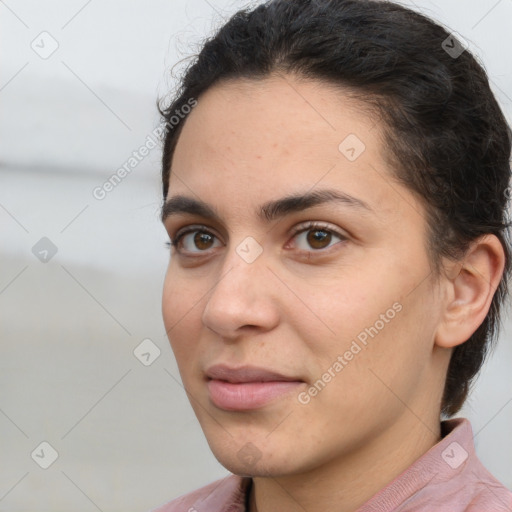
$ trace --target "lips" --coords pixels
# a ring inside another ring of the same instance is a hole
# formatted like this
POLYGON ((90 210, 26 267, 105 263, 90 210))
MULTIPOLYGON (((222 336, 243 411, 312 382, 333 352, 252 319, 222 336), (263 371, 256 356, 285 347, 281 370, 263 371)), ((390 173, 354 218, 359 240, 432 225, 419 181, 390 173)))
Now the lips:
POLYGON ((288 394, 293 390, 297 390, 304 383, 300 378, 283 375, 270 369, 252 366, 245 366, 236 368, 221 364, 212 366, 205 372, 208 379, 207 383, 210 399, 216 407, 229 411, 237 411, 258 409, 288 394))
POLYGON ((233 383, 261 382, 280 381, 296 381, 301 379, 285 376, 276 372, 268 370, 264 368, 252 366, 246 366, 237 368, 233 368, 220 364, 211 367, 206 371, 206 375, 211 379, 222 380, 233 383))

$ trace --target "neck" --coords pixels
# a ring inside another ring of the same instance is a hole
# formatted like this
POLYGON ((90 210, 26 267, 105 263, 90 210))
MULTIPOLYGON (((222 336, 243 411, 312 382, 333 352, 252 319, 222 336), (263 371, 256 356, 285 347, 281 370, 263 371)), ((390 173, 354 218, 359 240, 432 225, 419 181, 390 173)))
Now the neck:
POLYGON ((277 510, 281 512, 321 512, 334 509, 338 512, 354 512, 425 453, 441 439, 440 423, 437 417, 428 424, 423 423, 407 410, 404 425, 399 429, 395 425, 380 434, 380 436, 351 453, 345 453, 318 467, 300 474, 278 477, 254 477, 249 499, 249 512, 271 512, 277 510))

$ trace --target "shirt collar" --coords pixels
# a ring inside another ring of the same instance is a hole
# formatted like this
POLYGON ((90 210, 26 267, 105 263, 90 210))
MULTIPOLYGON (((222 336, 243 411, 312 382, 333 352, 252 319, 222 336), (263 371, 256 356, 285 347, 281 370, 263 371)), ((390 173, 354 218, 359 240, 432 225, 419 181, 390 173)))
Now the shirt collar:
POLYGON ((423 489, 445 483, 455 478, 475 463, 475 454, 472 429, 469 420, 462 418, 455 418, 441 422, 441 430, 443 438, 412 464, 404 471, 357 510, 357 512, 386 512, 394 510, 400 505, 423 489))

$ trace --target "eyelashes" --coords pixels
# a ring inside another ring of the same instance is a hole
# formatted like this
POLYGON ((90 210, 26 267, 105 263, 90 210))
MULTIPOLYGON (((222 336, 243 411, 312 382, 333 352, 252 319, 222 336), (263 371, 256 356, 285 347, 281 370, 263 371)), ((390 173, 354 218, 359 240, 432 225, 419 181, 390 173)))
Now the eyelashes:
MULTIPOLYGON (((349 240, 347 236, 325 223, 312 221, 297 226, 293 231, 291 237, 291 241, 298 239, 302 246, 298 248, 299 252, 311 254, 312 253, 324 253, 334 245, 344 241, 349 240), (326 241, 328 246, 323 246, 326 241), (332 240, 336 243, 331 244, 332 240)), ((195 257, 210 253, 210 250, 222 246, 222 242, 216 245, 210 246, 210 243, 220 242, 219 238, 211 231, 207 227, 200 225, 194 225, 185 228, 177 233, 173 239, 165 243, 166 247, 175 249, 177 253, 185 257, 195 257), (186 248, 187 242, 191 242, 192 247, 186 248), (198 249, 198 244, 203 247, 198 249), (195 235, 189 239, 189 235, 195 235), (204 247, 205 243, 208 247, 204 247)), ((285 248, 288 248, 290 242, 287 242, 285 248)))
MULTIPOLYGON (((313 237, 306 236, 304 241, 315 252, 321 251, 324 252, 331 247, 330 243, 335 237, 340 240, 334 244, 347 240, 346 236, 334 229, 323 223, 309 222, 309 223, 298 228, 294 232, 292 239, 297 238, 304 234, 312 233, 313 237), (326 246, 321 245, 326 241, 330 244, 326 246), (319 243, 321 247, 317 247, 319 243)), ((299 251, 310 252, 308 248, 299 248, 299 251)))

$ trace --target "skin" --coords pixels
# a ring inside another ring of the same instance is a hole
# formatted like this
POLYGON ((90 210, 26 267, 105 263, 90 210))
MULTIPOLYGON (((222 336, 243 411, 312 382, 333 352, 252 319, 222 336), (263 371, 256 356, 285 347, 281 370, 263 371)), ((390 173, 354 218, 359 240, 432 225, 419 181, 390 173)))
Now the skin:
POLYGON ((220 83, 204 93, 185 122, 173 158, 168 199, 181 194, 204 201, 219 212, 220 221, 189 214, 174 214, 163 221, 172 240, 187 225, 214 235, 207 244, 194 244, 194 234, 185 235, 180 248, 173 246, 163 291, 163 319, 186 391, 214 455, 231 473, 253 476, 250 511, 354 511, 440 440, 440 406, 445 377, 453 347, 467 340, 484 319, 503 271, 504 255, 496 236, 484 236, 473 244, 462 262, 445 262, 445 273, 436 280, 427 255, 425 210, 416 196, 393 179, 384 149, 382 127, 361 104, 341 91, 316 81, 275 75, 259 81, 240 80, 220 83), (303 381, 299 388, 254 411, 225 411, 215 406, 209 398, 204 371, 213 363, 262 366, 303 381), (255 213, 263 203, 292 194, 332 188, 364 201, 371 210, 340 203, 324 203, 268 222, 255 213), (298 400, 298 391, 305 392, 350 348, 357 335, 370 327, 397 302, 402 308, 306 405, 298 400), (309 221, 328 223, 327 242, 308 244, 315 229, 294 236, 293 229, 309 221), (347 159, 337 147, 350 134, 356 134, 367 148, 354 162, 347 159), (235 249, 250 235, 260 244, 262 252, 251 264, 244 261, 235 249))

